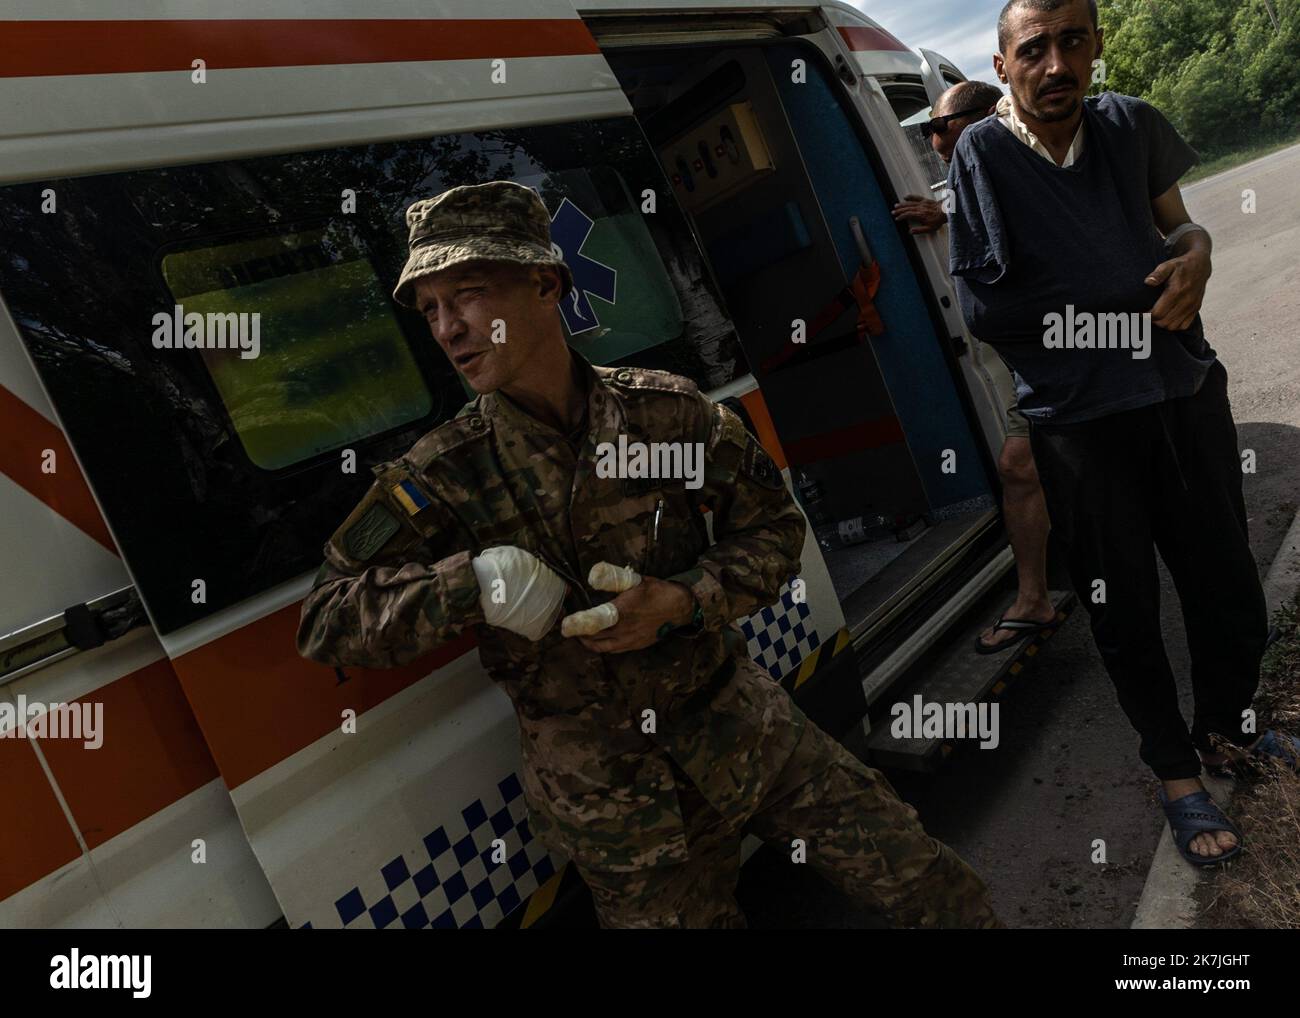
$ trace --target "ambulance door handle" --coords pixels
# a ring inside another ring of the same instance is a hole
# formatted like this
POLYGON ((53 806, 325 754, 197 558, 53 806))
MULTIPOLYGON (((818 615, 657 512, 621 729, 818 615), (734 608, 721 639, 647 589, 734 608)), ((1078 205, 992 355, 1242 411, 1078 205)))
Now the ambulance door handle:
POLYGON ((138 594, 133 587, 125 587, 82 604, 72 606, 56 615, 7 634, 0 634, 0 687, 70 655, 102 645, 121 636, 139 626, 149 623, 138 594))
POLYGON ((854 216, 849 218, 849 226, 861 257, 862 265, 869 268, 873 264, 874 260, 858 217, 854 216))

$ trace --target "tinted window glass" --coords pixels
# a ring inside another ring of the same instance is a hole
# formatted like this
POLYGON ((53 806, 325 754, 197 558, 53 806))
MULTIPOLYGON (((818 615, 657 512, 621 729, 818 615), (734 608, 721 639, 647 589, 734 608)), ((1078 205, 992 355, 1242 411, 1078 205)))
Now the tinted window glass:
POLYGON ((0 264, 0 287, 159 627, 165 633, 319 566, 322 544, 368 487, 370 465, 393 458, 464 404, 465 391, 417 314, 392 304, 389 294, 406 256, 405 208, 411 203, 457 185, 511 178, 536 188, 547 207, 581 292, 566 316, 572 344, 597 363, 631 363, 684 373, 708 390, 748 371, 699 249, 635 120, 612 118, 49 181, 0 188, 0 225, 7 242, 0 264), (154 346, 155 315, 173 315, 176 305, 205 316, 261 312, 260 354, 154 346), (196 604, 191 591, 203 579, 207 600, 196 604), (648 189, 658 196, 653 214, 642 206, 648 189), (356 473, 343 472, 349 451, 356 455, 356 473))
POLYGON ((256 466, 272 471, 428 416, 432 406, 430 394, 375 271, 352 237, 349 225, 342 222, 315 229, 195 248, 163 255, 162 274, 177 305, 171 317, 161 312, 155 318, 155 347, 182 322, 206 326, 207 337, 228 340, 236 329, 242 341, 199 352, 247 456, 256 466))
POLYGON ((924 89, 919 83, 915 85, 885 85, 887 97, 914 154, 922 165, 924 171, 932 183, 946 181, 947 167, 931 146, 930 139, 922 134, 920 125, 932 117, 932 109, 924 89))
POLYGON ((921 163, 924 171, 934 185, 946 181, 948 167, 934 150, 929 139, 922 133, 920 123, 930 120, 932 110, 927 106, 924 111, 901 125, 913 152, 921 163))

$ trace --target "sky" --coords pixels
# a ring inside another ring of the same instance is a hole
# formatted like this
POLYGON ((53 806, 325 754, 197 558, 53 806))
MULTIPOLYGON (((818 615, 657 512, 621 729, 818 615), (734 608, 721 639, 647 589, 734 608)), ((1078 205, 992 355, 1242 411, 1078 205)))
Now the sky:
POLYGON ((996 50, 996 21, 1005 0, 847 0, 874 21, 914 49, 923 48, 934 50, 955 63, 968 78, 997 83, 992 67, 992 55, 996 50))

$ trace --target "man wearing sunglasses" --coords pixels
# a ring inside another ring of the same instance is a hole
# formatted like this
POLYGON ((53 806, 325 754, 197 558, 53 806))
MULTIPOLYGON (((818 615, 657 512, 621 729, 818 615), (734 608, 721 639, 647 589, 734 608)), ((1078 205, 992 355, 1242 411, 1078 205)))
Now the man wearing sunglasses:
MULTIPOLYGON (((978 115, 980 119, 988 115, 990 111, 981 106, 971 108, 955 112, 931 117, 929 121, 921 125, 921 131, 924 136, 929 137, 936 135, 945 136, 953 120, 978 115)), ((978 83, 963 83, 967 84, 980 84, 978 83)))
MULTIPOLYGON (((1003 93, 994 86, 980 81, 960 82, 942 94, 931 110, 931 118, 918 126, 937 155, 947 164, 950 160, 958 138, 966 127, 990 115, 1003 93)), ((910 233, 922 234, 936 231, 948 221, 940 202, 917 195, 908 195, 894 207, 894 219, 913 223, 910 233)))
MULTIPOLYGON (((1050 527, 1044 497, 1030 447, 1028 421, 1018 412, 1018 398, 1010 371, 995 354, 985 360, 1006 415, 1007 435, 997 462, 1003 489, 1003 513, 1017 568, 1017 598, 995 622, 975 639, 976 653, 987 654, 1003 651, 1054 622, 1055 612, 1047 585, 1046 552, 1050 527)), ((946 163, 950 162, 958 141, 965 129, 996 112, 1004 94, 998 87, 982 81, 966 81, 949 88, 934 105, 931 120, 920 125, 933 150, 946 163)), ((893 208, 896 221, 912 223, 911 234, 933 233, 948 221, 940 202, 910 194, 893 208)))

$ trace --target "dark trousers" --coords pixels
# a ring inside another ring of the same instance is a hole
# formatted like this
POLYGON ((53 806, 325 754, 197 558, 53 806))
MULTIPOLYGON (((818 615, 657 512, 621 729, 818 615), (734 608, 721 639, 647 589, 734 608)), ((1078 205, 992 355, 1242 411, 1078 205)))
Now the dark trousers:
POLYGON ((1160 779, 1197 777, 1201 768, 1195 749, 1211 752, 1211 732, 1241 746, 1257 736, 1243 730, 1242 712, 1252 704, 1268 629, 1267 611, 1256 564, 1249 548, 1237 436, 1227 395, 1225 369, 1216 360, 1197 394, 1073 425, 1031 425, 1031 444, 1053 528, 1065 551, 1072 583, 1089 613, 1095 642, 1126 714, 1141 738, 1140 755, 1160 779), (1175 681, 1162 641, 1156 549, 1170 571, 1180 599, 1190 653, 1195 716, 1190 734, 1180 711, 1175 681))

